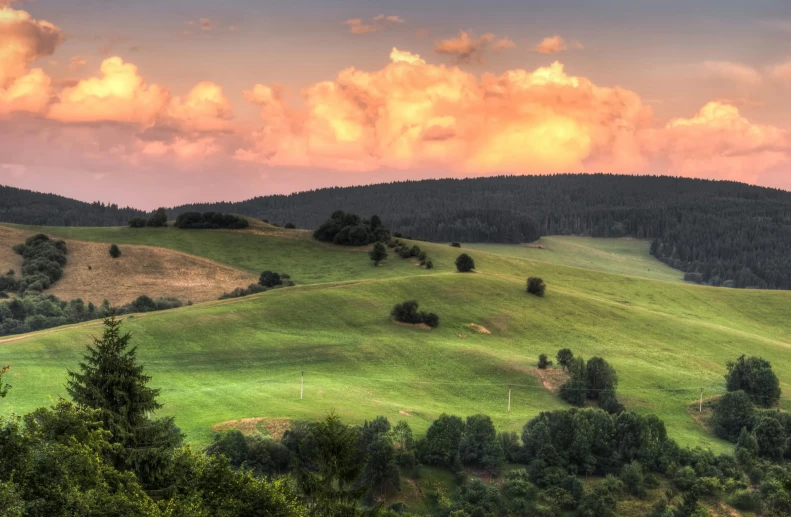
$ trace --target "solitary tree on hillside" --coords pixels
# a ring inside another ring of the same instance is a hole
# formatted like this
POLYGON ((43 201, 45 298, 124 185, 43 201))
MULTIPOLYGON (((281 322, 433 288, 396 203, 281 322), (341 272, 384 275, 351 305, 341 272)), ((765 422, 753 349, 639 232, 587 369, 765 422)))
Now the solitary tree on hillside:
POLYGON ((574 356, 571 350, 567 348, 559 350, 556 356, 557 362, 564 370, 568 371, 573 360, 574 356))
POLYGON ((465 253, 463 253, 457 257, 455 262, 458 272, 469 272, 476 268, 472 257, 465 253))
POLYGON ((769 407, 777 403, 781 392, 778 379, 772 370, 770 363, 761 357, 747 357, 743 355, 734 362, 727 362, 728 373, 725 377, 727 390, 732 391, 743 390, 755 404, 764 407, 769 407))
POLYGON ((375 266, 378 266, 381 261, 386 259, 388 255, 385 245, 380 242, 376 242, 373 247, 373 248, 369 253, 369 258, 373 261, 375 266))
POLYGON ((110 248, 109 249, 109 253, 112 258, 117 258, 121 256, 121 252, 119 248, 116 244, 111 244, 110 248))
POLYGON ((148 387, 151 377, 144 374, 142 365, 138 364, 136 356, 136 347, 130 347, 131 333, 121 334, 121 321, 112 316, 104 320, 104 331, 101 339, 95 338, 93 346, 87 346, 88 352, 79 365, 79 372, 68 371, 67 391, 75 402, 81 406, 98 410, 104 427, 111 435, 110 442, 119 446, 110 453, 117 469, 132 470, 146 489, 159 489, 172 457, 174 448, 180 444, 182 437, 171 418, 151 419, 151 413, 162 407, 156 400, 160 390, 148 387))
POLYGON ((540 297, 544 296, 545 290, 545 285, 542 279, 538 277, 529 277, 527 280, 527 292, 540 297))

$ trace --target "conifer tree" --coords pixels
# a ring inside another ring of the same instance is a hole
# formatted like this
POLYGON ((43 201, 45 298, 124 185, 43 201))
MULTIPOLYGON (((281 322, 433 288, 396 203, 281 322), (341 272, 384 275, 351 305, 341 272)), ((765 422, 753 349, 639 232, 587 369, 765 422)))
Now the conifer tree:
POLYGON ((136 347, 130 347, 131 333, 121 333, 121 321, 111 315, 104 322, 104 330, 101 339, 95 338, 79 367, 79 372, 69 371, 68 393, 79 406, 98 410, 105 429, 111 433, 110 443, 117 445, 111 455, 117 469, 133 471, 149 494, 163 488, 163 477, 172 458, 174 448, 180 445, 182 437, 172 418, 151 419, 150 414, 163 406, 156 401, 160 390, 148 387, 151 377, 144 374, 144 367, 137 362, 136 347))

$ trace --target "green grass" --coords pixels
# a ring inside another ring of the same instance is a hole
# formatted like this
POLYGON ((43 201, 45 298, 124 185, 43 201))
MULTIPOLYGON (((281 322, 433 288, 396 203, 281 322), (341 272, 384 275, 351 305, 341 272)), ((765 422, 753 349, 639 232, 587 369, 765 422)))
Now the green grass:
MULTIPOLYGON (((666 422, 670 435, 684 445, 710 447, 719 453, 731 447, 705 433, 686 412, 703 387, 705 397, 724 392, 725 362, 743 353, 770 359, 786 393, 791 386, 791 292, 719 289, 610 273, 486 251, 465 245, 478 266, 475 274, 454 273, 453 261, 460 251, 446 245, 421 243, 438 266, 429 272, 395 256, 376 269, 364 253, 296 239, 279 239, 232 232, 181 232, 173 230, 89 229, 50 229, 49 233, 116 242, 165 245, 231 264, 237 261, 249 270, 263 269, 262 264, 283 261, 272 269, 291 272, 301 285, 249 297, 130 317, 126 323, 155 386, 162 389, 163 414, 173 415, 190 440, 201 446, 210 441, 212 424, 248 417, 320 418, 333 409, 347 421, 358 422, 385 414, 392 422, 405 418, 420 435, 442 411, 463 416, 481 412, 491 416, 499 430, 519 431, 527 420, 542 411, 568 407, 531 375, 538 355, 567 347, 586 357, 601 355, 616 367, 620 379, 619 397, 631 409, 656 414, 666 422), (431 331, 394 325, 387 317, 391 306, 406 299, 418 299, 422 308, 440 315, 440 327, 431 331), (546 298, 538 298, 524 293, 526 276, 542 276, 548 285, 546 298), (473 334, 465 327, 471 322, 485 326, 492 335, 473 334), (299 401, 300 372, 305 370, 305 398, 299 401), (508 385, 513 386, 511 414, 506 411, 508 385)), ((0 406, 0 413, 23 413, 65 395, 66 369, 75 367, 91 335, 101 331, 96 322, 0 341, 0 363, 11 363, 8 380, 14 388, 0 406)), ((608 250, 606 242, 581 247, 608 250)))
POLYGON ((566 236, 549 236, 528 245, 517 245, 474 243, 465 243, 464 248, 552 263, 632 276, 670 281, 683 281, 683 273, 660 262, 649 254, 650 241, 627 239, 594 239, 586 237, 566 236))

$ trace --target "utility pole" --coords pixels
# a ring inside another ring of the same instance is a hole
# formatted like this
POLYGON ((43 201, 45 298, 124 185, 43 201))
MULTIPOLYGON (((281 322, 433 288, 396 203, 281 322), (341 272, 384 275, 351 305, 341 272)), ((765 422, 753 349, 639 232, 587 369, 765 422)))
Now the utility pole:
POLYGON ((702 412, 702 402, 703 388, 700 388, 700 395, 699 408, 699 412, 702 412))
POLYGON ((508 411, 510 414, 511 408, 511 387, 509 384, 508 399, 508 411))
POLYGON ((300 400, 304 399, 303 398, 304 380, 304 371, 302 371, 301 374, 301 381, 300 396, 300 400))

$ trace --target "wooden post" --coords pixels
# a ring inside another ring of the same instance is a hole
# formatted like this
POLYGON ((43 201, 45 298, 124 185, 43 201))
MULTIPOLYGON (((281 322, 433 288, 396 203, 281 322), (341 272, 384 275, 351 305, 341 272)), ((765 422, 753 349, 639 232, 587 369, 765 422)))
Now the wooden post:
POLYGON ((300 396, 300 400, 303 400, 304 379, 304 371, 302 371, 301 374, 301 381, 300 396))
POLYGON ((510 414, 511 408, 511 386, 509 386, 508 399, 508 411, 510 414))
POLYGON ((699 412, 702 412, 702 402, 703 388, 700 388, 700 395, 699 408, 699 412))

